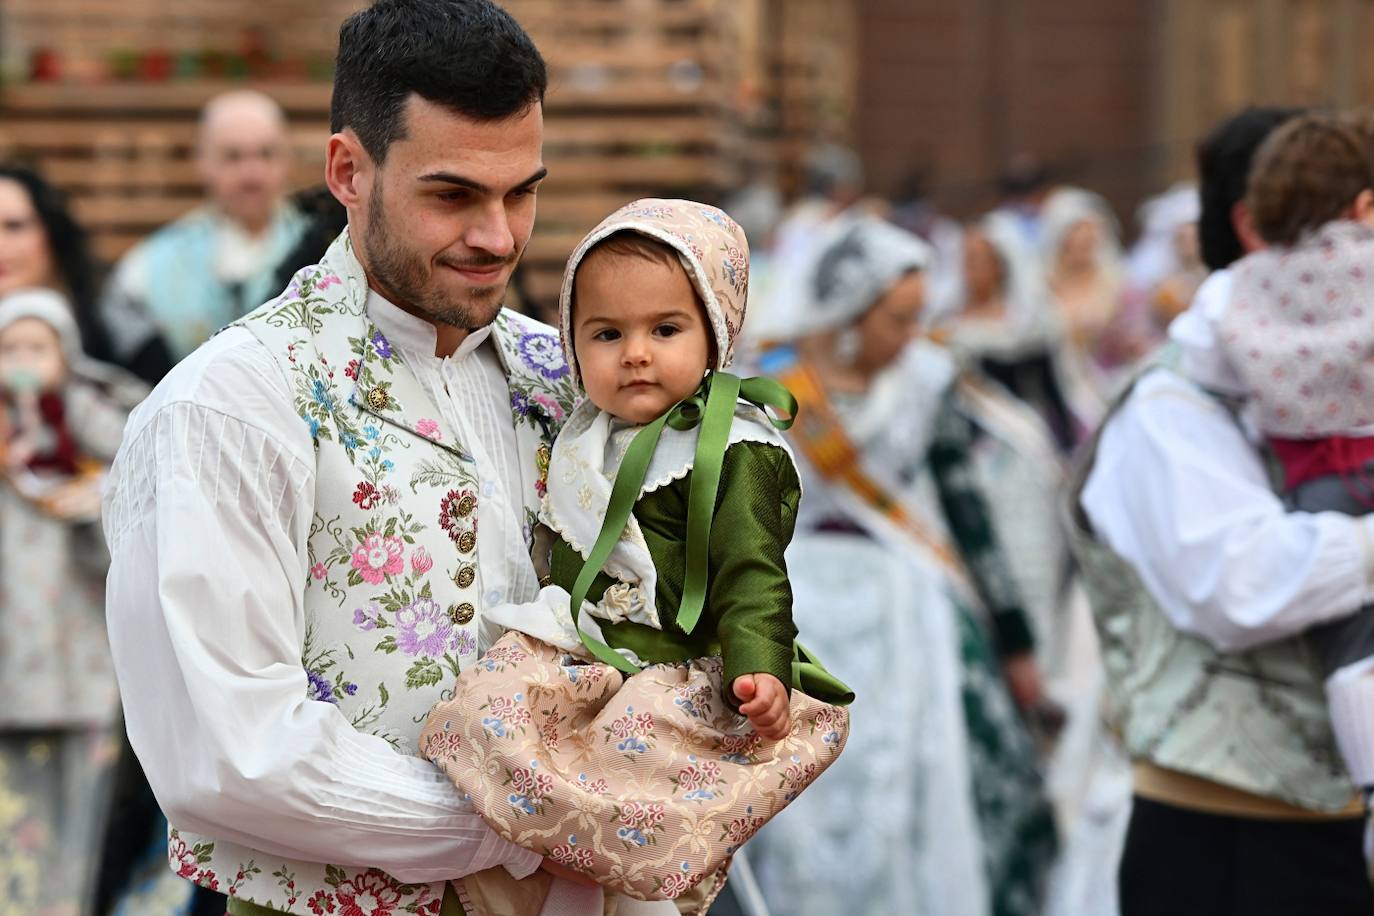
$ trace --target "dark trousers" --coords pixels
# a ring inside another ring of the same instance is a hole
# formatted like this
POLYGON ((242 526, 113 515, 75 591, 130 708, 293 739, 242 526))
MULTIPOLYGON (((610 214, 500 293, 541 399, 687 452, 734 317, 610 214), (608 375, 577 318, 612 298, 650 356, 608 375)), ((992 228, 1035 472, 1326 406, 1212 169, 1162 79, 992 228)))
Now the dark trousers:
POLYGON ((1121 864, 1119 885, 1122 916, 1342 916, 1369 916, 1374 913, 1374 896, 1362 856, 1363 821, 1356 819, 1314 822, 1261 820, 1200 813, 1136 797, 1121 864))

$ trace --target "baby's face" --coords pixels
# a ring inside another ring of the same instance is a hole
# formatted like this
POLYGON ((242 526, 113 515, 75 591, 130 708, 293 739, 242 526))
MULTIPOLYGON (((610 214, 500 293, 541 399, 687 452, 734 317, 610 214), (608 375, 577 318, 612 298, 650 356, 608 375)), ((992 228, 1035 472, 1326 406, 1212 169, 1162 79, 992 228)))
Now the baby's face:
POLYGON ((0 335, 0 387, 14 391, 26 392, 55 389, 61 384, 66 372, 65 360, 57 331, 47 323, 36 318, 22 318, 9 325, 0 335))
POLYGON ((630 423, 645 425, 697 390, 707 369, 710 347, 704 313, 690 280, 678 265, 669 266, 638 257, 593 251, 577 270, 574 289, 573 337, 577 362, 588 397, 600 409, 630 423))

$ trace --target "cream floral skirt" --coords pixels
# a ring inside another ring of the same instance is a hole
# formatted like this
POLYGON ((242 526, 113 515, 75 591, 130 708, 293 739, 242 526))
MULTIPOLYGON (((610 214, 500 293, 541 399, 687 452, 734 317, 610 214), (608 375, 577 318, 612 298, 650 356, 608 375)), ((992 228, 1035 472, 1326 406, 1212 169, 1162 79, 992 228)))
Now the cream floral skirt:
MULTIPOLYGON (((436 705, 420 737, 420 749, 467 795, 487 823, 505 839, 583 873, 610 891, 641 900, 675 900, 684 913, 704 913, 724 883, 731 856, 840 756, 848 734, 849 712, 793 690, 791 734, 777 742, 763 739, 723 701, 721 660, 707 657, 682 664, 652 666, 628 678, 607 664, 587 663, 522 633, 510 631, 456 681, 453 698, 436 705)), ((473 908, 511 915, 538 912, 549 883, 544 872, 517 885, 499 868, 464 879, 473 908)))

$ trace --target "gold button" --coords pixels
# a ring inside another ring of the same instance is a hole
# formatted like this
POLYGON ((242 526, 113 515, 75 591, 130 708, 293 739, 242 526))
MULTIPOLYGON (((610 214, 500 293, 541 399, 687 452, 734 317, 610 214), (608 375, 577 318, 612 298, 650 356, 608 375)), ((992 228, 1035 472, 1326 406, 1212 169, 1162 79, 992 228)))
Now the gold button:
POLYGON ((381 410, 387 408, 389 401, 389 397, 386 391, 382 387, 378 386, 369 390, 366 397, 367 402, 370 407, 375 410, 381 410))
POLYGON ((470 516, 475 509, 477 504, 475 497, 469 494, 463 496, 458 502, 455 510, 458 517, 463 518, 470 516))
POLYGON ((465 602, 460 604, 451 605, 448 612, 451 619, 454 623, 461 626, 470 623, 473 619, 475 615, 475 608, 473 604, 465 602))
POLYGON ((472 586, 475 580, 475 567, 471 566, 463 566, 458 570, 453 579, 456 586, 460 589, 466 589, 472 586))
POLYGON ((459 551, 464 554, 471 553, 475 547, 477 536, 475 532, 470 530, 462 532, 457 541, 457 546, 459 551))

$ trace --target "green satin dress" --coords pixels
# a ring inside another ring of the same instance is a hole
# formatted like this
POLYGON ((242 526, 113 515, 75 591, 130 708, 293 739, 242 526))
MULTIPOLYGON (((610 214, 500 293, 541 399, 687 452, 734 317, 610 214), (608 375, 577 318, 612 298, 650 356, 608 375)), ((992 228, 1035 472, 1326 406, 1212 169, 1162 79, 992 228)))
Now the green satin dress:
MULTIPOLYGON (((828 690, 793 682, 794 642, 797 632, 791 616, 792 594, 783 553, 793 534, 802 489, 792 459, 781 447, 742 440, 726 450, 711 529, 707 595, 703 619, 689 636, 675 622, 685 580, 687 512, 691 473, 640 496, 632 511, 642 530, 657 576, 655 603, 663 630, 632 622, 599 623, 611 647, 630 649, 646 662, 676 662, 715 654, 723 657, 725 684, 748 673, 770 673, 789 686, 803 686, 817 699, 832 700, 828 690)), ((550 566, 553 583, 571 591, 585 559, 564 540, 554 543, 550 566)), ((596 601, 616 580, 603 572, 595 580, 588 599, 596 601)))

